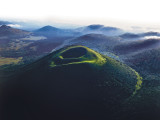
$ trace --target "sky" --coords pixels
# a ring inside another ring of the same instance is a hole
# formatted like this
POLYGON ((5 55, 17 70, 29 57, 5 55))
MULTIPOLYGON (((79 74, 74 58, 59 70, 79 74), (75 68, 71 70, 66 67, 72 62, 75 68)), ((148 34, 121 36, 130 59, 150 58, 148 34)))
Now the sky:
POLYGON ((38 22, 51 24, 52 23, 63 23, 79 25, 99 24, 103 24, 109 26, 114 26, 126 28, 129 26, 131 28, 138 29, 139 26, 144 26, 144 27, 149 29, 150 28, 159 29, 160 27, 160 9, 159 4, 160 6, 160 1, 158 0, 2 0, 1 3, 0 12, 0 19, 5 20, 34 21, 38 21, 38 22))

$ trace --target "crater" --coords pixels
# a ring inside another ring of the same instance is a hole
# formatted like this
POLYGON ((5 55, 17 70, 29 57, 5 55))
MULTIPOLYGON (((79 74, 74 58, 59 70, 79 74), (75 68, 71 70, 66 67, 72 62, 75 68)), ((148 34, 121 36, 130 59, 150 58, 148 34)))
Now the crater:
POLYGON ((80 46, 73 46, 69 47, 60 51, 55 57, 55 58, 52 59, 51 65, 52 67, 62 65, 76 64, 87 63, 101 64, 105 62, 105 60, 101 55, 90 49, 86 47, 80 46))
POLYGON ((87 52, 88 51, 84 48, 80 47, 76 48, 72 48, 62 53, 61 56, 64 58, 78 58, 86 54, 87 52))

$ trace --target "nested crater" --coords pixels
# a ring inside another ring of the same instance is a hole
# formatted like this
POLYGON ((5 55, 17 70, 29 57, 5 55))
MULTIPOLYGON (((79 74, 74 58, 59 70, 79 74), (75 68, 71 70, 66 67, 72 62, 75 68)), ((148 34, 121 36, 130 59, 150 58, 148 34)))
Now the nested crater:
POLYGON ((86 54, 87 52, 88 51, 84 48, 80 47, 76 48, 72 48, 62 53, 61 55, 64 59, 67 58, 78 58, 86 54))
POLYGON ((77 48, 73 47, 75 48, 71 48, 64 51, 60 53, 58 57, 54 60, 54 62, 57 66, 58 65, 68 64, 71 63, 69 64, 77 62, 82 62, 85 57, 85 56, 87 53, 87 52, 86 48, 80 47, 75 47, 77 48))

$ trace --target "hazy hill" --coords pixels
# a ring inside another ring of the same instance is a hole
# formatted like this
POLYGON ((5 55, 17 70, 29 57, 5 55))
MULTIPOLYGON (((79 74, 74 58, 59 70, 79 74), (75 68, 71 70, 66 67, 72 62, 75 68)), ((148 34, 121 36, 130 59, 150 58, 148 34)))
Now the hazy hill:
POLYGON ((42 32, 55 31, 59 31, 60 29, 55 27, 49 26, 50 25, 46 26, 45 26, 35 31, 42 32))
POLYGON ((120 44, 114 47, 114 51, 119 54, 122 55, 127 54, 131 54, 137 52, 141 52, 143 50, 148 50, 158 48, 160 44, 160 39, 146 39, 142 40, 129 42, 123 42, 120 44))
POLYGON ((135 39, 140 37, 140 35, 132 33, 125 33, 119 36, 123 39, 135 39))
POLYGON ((121 38, 121 41, 137 41, 147 39, 158 39, 160 37, 160 33, 156 32, 154 32, 150 31, 152 32, 138 33, 125 33, 118 36, 121 38))
POLYGON ((104 34, 108 36, 113 36, 118 35, 123 33, 124 32, 120 29, 115 27, 108 27, 101 25, 91 25, 87 26, 81 27, 74 29, 63 29, 50 26, 45 26, 33 32, 38 35, 43 35, 49 37, 59 37, 68 36, 75 37, 87 34, 104 34))
POLYGON ((67 37, 78 36, 76 35, 80 33, 73 31, 75 30, 69 29, 62 29, 51 26, 45 26, 39 29, 34 31, 34 34, 39 35, 43 35, 47 37, 52 37, 50 38, 55 37, 67 37))
POLYGON ((152 32, 147 32, 140 35, 144 36, 160 36, 160 33, 151 31, 152 32))
POLYGON ((98 34, 104 34, 108 36, 114 36, 119 35, 123 33, 123 30, 119 29, 119 28, 107 26, 95 24, 87 26, 86 26, 75 29, 75 31, 80 32, 82 35, 87 34, 93 34, 91 33, 98 34))
MULTIPOLYGON (((64 40, 68 39, 68 37, 55 38, 57 37, 51 39, 43 36, 44 35, 33 35, 33 33, 31 32, 26 31, 19 29, 14 28, 6 25, 2 25, 0 28, 0 57, 4 57, 6 60, 11 59, 22 57, 23 58, 22 60, 29 60, 30 62, 30 58, 39 58, 39 57, 49 53, 50 52, 56 47, 63 43, 64 40)), ((41 30, 43 31, 45 28, 41 30)), ((52 28, 51 32, 53 30, 52 28)), ((5 61, 4 62, 5 64, 5 61)))
POLYGON ((5 21, 0 21, 0 25, 4 25, 11 24, 11 22, 5 21))
POLYGON ((98 51, 101 52, 111 51, 113 47, 119 44, 120 44, 120 40, 119 37, 110 37, 103 34, 92 34, 94 33, 90 34, 82 35, 82 36, 67 40, 64 42, 64 46, 69 45, 83 45, 98 51))
POLYGON ((13 37, 17 36, 15 37, 19 36, 23 36, 31 34, 31 33, 26 31, 14 28, 10 27, 6 25, 2 25, 0 28, 0 36, 5 36, 9 37, 10 36, 15 36, 13 37))
POLYGON ((146 71, 153 74, 159 74, 160 70, 160 49, 150 49, 152 50, 148 50, 141 53, 139 53, 126 60, 126 62, 128 62, 132 64, 133 66, 138 67, 136 68, 142 70, 140 71, 146 72, 146 71))

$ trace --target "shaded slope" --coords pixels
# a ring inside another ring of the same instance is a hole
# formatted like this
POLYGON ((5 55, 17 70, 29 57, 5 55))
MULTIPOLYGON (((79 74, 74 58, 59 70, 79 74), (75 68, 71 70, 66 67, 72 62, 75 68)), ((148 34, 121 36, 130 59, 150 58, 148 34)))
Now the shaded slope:
POLYGON ((34 32, 35 35, 42 35, 50 38, 59 37, 67 37, 76 36, 78 36, 76 35, 80 33, 74 31, 71 29, 62 29, 50 26, 45 26, 35 31, 34 32))
POLYGON ((160 34, 160 33, 151 31, 149 32, 143 33, 140 35, 145 36, 159 36, 160 34))
POLYGON ((49 26, 45 26, 35 31, 40 32, 44 32, 55 31, 59 31, 60 29, 55 27, 49 26))
POLYGON ((140 37, 140 35, 139 34, 129 33, 125 33, 119 36, 124 39, 135 39, 140 37))
POLYGON ((140 89, 141 83, 141 79, 137 72, 125 65, 117 61, 106 56, 104 56, 86 47, 80 46, 72 46, 70 47, 64 48, 54 52, 34 63, 27 66, 21 70, 21 72, 13 78, 7 82, 4 91, 4 95, 3 97, 5 100, 3 104, 3 115, 8 117, 5 119, 21 119, 25 120, 30 119, 61 119, 59 120, 68 119, 79 119, 77 120, 85 119, 89 120, 94 119, 98 120, 99 119, 114 119, 113 113, 115 113, 121 110, 121 105, 128 97, 132 96, 135 91, 136 90, 140 89))
POLYGON ((151 49, 153 50, 148 50, 141 53, 135 55, 126 60, 127 63, 130 63, 140 71, 146 72, 159 74, 160 72, 160 49, 151 49))
POLYGON ((160 39, 147 39, 145 40, 141 40, 132 42, 124 43, 121 44, 114 47, 114 51, 119 54, 121 55, 128 54, 141 51, 142 50, 149 50, 154 48, 158 48, 160 44, 160 39))
POLYGON ((97 24, 93 24, 88 26, 78 28, 74 30, 81 33, 81 35, 90 34, 104 34, 108 36, 112 36, 119 35, 123 33, 123 30, 119 29, 119 28, 107 26, 97 24))
POLYGON ((17 36, 15 37, 20 36, 25 36, 30 34, 31 33, 23 30, 22 30, 10 27, 6 25, 2 25, 0 28, 0 36, 17 36))
POLYGON ((92 49, 97 50, 100 52, 112 51, 113 47, 119 44, 120 43, 119 39, 120 41, 119 37, 111 37, 101 34, 85 34, 87 35, 83 35, 79 37, 77 37, 73 39, 67 41, 67 39, 64 44, 65 45, 81 45, 86 46, 92 49))

